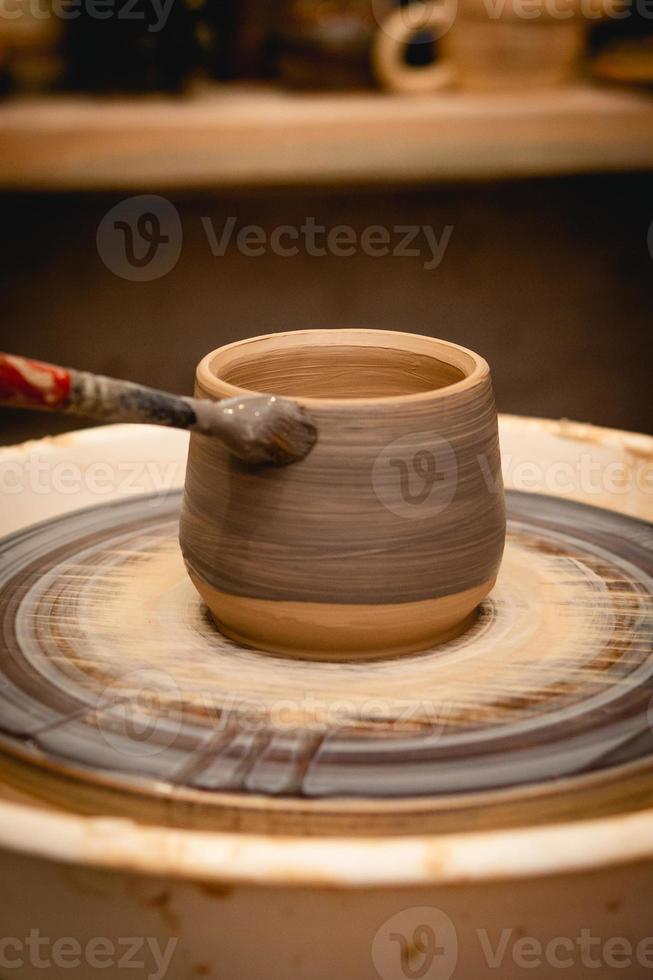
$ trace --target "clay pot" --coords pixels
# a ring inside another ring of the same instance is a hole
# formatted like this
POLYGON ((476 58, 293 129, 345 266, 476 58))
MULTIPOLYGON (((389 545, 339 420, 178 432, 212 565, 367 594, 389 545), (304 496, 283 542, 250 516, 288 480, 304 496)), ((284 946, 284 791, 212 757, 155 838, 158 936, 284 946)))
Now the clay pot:
POLYGON ((390 655, 422 649, 462 629, 494 584, 504 545, 505 519, 495 408, 488 364, 474 353, 450 343, 407 333, 350 329, 304 331, 264 336, 232 344, 206 355, 197 369, 196 394, 215 400, 258 391, 292 397, 307 408, 319 428, 318 443, 306 460, 285 468, 251 468, 234 459, 213 439, 192 435, 179 540, 189 572, 222 631, 242 643, 270 651, 326 659, 390 655))
MULTIPOLYGON (((545 87, 567 82, 579 73, 588 27, 587 19, 581 15, 577 0, 506 0, 502 3, 491 0, 445 0, 445 2, 414 3, 394 10, 382 24, 377 34, 373 50, 374 71, 378 81, 385 87, 394 91, 417 93, 455 86, 481 90, 545 87), (433 38, 437 43, 437 58, 423 67, 411 67, 405 60, 406 48, 421 35, 433 38)), ((600 16, 600 0, 595 0, 596 16, 600 16)))
MULTIPOLYGON (((277 11, 273 38, 281 80, 291 88, 327 88, 331 89, 371 87, 374 83, 370 65, 370 48, 378 24, 376 7, 371 0, 335 0, 325 3, 320 0, 286 0, 277 11)), ((385 16, 392 0, 376 0, 385 16)))
POLYGON ((25 0, 16 0, 12 3, 4 3, 0 0, 0 70, 8 87, 21 91, 45 91, 55 85, 62 72, 62 61, 59 50, 61 41, 62 25, 61 21, 45 3, 41 9, 25 0))
POLYGON ((546 87, 568 82, 579 73, 587 30, 587 23, 579 14, 577 0, 556 0, 555 6, 546 0, 528 0, 527 6, 520 0, 507 0, 500 16, 491 17, 489 0, 461 0, 458 18, 452 29, 443 39, 443 55, 456 66, 457 80, 462 87, 484 89, 546 87), (524 18, 524 6, 529 16, 524 18))

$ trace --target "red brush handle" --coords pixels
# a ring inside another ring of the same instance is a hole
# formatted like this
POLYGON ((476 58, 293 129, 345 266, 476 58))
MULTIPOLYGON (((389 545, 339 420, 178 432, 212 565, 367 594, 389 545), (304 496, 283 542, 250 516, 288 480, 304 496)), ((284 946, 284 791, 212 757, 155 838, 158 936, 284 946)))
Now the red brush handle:
POLYGON ((70 398, 71 384, 71 375, 69 370, 42 362, 0 352, 0 401, 10 405, 58 410, 66 406, 70 398))

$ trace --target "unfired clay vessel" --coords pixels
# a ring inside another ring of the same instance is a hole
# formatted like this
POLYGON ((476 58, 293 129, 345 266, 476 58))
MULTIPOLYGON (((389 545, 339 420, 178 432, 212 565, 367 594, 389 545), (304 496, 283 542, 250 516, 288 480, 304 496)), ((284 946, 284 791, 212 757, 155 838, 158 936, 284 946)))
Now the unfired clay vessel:
POLYGON ((318 428, 318 443, 305 461, 282 468, 252 468, 239 462, 214 440, 192 434, 179 539, 189 572, 222 632, 244 644, 274 652, 321 659, 383 656, 419 650, 462 629, 495 582, 504 544, 505 516, 495 407, 488 364, 474 353, 450 343, 407 333, 349 329, 311 330, 270 335, 231 344, 207 355, 198 366, 196 395, 216 399, 261 392, 291 397, 307 408, 318 428))

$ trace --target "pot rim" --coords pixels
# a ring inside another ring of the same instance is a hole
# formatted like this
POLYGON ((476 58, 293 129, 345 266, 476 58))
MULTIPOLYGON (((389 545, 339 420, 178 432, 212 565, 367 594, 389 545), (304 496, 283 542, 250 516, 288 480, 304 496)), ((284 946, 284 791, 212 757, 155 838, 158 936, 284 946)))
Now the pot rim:
POLYGON ((490 368, 484 358, 469 349, 448 341, 408 332, 366 328, 316 328, 265 334, 240 340, 213 350, 202 358, 196 369, 196 383, 206 394, 217 399, 270 393, 234 385, 217 377, 215 371, 218 362, 223 367, 234 361, 237 354, 243 352, 251 345, 261 346, 262 351, 303 346, 301 338, 312 338, 313 346, 322 347, 348 345, 360 347, 381 347, 406 353, 415 353, 431 356, 461 370, 465 375, 461 380, 445 386, 417 393, 366 398, 354 397, 332 398, 289 396, 304 406, 323 409, 347 407, 393 406, 438 399, 469 389, 490 376, 490 368))

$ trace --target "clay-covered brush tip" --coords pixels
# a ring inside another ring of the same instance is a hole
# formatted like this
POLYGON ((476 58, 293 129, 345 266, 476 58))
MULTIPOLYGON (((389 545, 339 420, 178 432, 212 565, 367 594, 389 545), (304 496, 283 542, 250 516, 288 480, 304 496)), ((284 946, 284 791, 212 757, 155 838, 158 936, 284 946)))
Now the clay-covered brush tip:
MULTIPOLYGON (((221 417, 218 425, 222 439, 231 452, 249 464, 269 464, 281 466, 300 461, 308 455, 317 441, 317 429, 306 410, 293 401, 273 396, 248 396, 241 398, 228 399, 217 404, 211 402, 212 408, 221 417)), ((202 428, 208 435, 213 426, 207 424, 208 420, 204 418, 202 428)))
POLYGON ((262 453, 260 462, 268 462, 280 465, 301 461, 311 452, 317 440, 317 429, 307 412, 296 402, 276 398, 268 400, 268 410, 264 426, 258 438, 258 444, 250 447, 252 451, 262 453))

